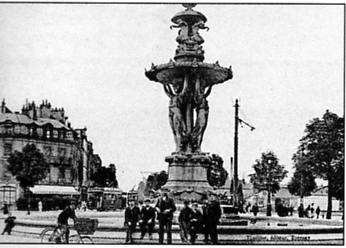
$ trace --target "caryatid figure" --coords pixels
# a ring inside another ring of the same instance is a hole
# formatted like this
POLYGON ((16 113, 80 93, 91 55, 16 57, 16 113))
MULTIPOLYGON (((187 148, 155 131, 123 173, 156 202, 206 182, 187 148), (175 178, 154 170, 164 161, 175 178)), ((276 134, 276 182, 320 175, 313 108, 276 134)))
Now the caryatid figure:
POLYGON ((164 85, 164 90, 166 94, 170 99, 169 110, 169 120, 174 136, 174 140, 176 144, 176 153, 181 153, 184 149, 184 145, 186 141, 186 124, 184 116, 185 116, 185 111, 184 111, 186 103, 186 97, 188 89, 188 76, 185 76, 183 86, 179 83, 173 84, 174 92, 169 85, 164 85))
POLYGON ((198 74, 196 78, 195 88, 194 101, 196 109, 196 121, 192 134, 192 138, 194 150, 195 153, 200 153, 201 151, 201 145, 204 133, 207 126, 209 112, 209 108, 207 99, 206 99, 209 95, 211 93, 212 85, 208 88, 206 92, 205 91, 205 87, 201 85, 201 84, 199 76, 198 74))

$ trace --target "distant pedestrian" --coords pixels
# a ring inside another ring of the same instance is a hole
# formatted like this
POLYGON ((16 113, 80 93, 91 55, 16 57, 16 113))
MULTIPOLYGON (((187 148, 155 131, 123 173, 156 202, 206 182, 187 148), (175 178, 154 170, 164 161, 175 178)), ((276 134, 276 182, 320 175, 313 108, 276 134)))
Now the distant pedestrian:
POLYGON ((311 216, 311 207, 309 204, 305 211, 305 216, 308 218, 312 217, 311 216))
POLYGON ((133 232, 135 231, 136 225, 139 220, 140 211, 138 207, 135 206, 134 201, 130 200, 132 201, 129 201, 128 206, 125 211, 125 218, 124 225, 127 229, 126 238, 125 242, 128 243, 134 243, 132 235, 133 232))
POLYGON ((4 202, 4 206, 0 209, 3 210, 3 214, 6 215, 9 213, 9 210, 7 202, 4 202))
POLYGON ((3 229, 2 235, 7 232, 9 236, 10 234, 11 236, 11 232, 13 228, 15 225, 14 220, 15 222, 16 217, 12 216, 11 212, 9 212, 7 217, 4 222, 6 223, 4 230, 3 229))
POLYGON ((315 211, 314 207, 314 203, 312 203, 311 206, 310 210, 311 212, 311 218, 314 218, 314 211, 315 211))
POLYGON ((176 210, 176 207, 173 199, 168 196, 168 195, 169 190, 165 188, 162 189, 161 190, 161 197, 159 198, 155 208, 158 214, 159 226, 159 243, 163 245, 164 235, 164 231, 166 228, 167 236, 167 242, 168 244, 172 244, 172 224, 173 214, 176 210))
POLYGON ((84 211, 85 212, 87 208, 87 204, 86 201, 82 201, 81 203, 81 207, 82 211, 84 211))
POLYGON ((38 208, 39 212, 42 212, 43 208, 42 201, 39 201, 38 204, 38 208))
POLYGON ((252 208, 253 215, 256 217, 258 212, 259 212, 259 208, 256 202, 255 202, 252 208))
POLYGON ((217 226, 221 217, 221 208, 220 204, 216 199, 215 195, 211 195, 210 198, 211 201, 210 202, 207 207, 207 220, 209 229, 209 233, 212 245, 213 244, 218 244, 218 233, 217 226))
POLYGON ((303 218, 304 216, 304 204, 303 206, 302 202, 298 208, 298 216, 299 218, 303 218))
POLYGON ((316 209, 316 213, 317 219, 319 219, 319 215, 321 210, 320 209, 319 205, 316 209))
POLYGON ((248 212, 250 207, 251 207, 251 203, 249 201, 245 208, 245 211, 248 212))
POLYGON ((178 219, 179 224, 180 228, 180 235, 182 242, 187 243, 188 243, 188 234, 190 225, 190 221, 192 216, 192 211, 190 207, 189 206, 189 201, 187 200, 186 199, 183 203, 184 205, 180 212, 178 219))
POLYGON ((202 213, 198 210, 198 205, 197 203, 193 203, 192 206, 192 212, 190 224, 190 243, 194 245, 197 238, 197 232, 199 231, 201 224, 202 217, 202 213))
POLYGON ((145 198, 144 203, 140 211, 140 218, 139 223, 141 231, 141 234, 140 239, 143 239, 145 235, 146 231, 148 231, 149 237, 150 241, 151 240, 153 239, 152 234, 154 229, 155 223, 155 219, 156 215, 155 210, 151 205, 150 207, 150 199, 146 199, 145 198))

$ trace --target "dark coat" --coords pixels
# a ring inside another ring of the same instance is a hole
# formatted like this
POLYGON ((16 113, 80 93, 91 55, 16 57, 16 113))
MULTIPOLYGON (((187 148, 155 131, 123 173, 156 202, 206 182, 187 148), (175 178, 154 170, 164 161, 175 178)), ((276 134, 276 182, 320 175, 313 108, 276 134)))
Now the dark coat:
POLYGON ((202 220, 202 213, 197 209, 196 211, 192 210, 191 211, 191 218, 190 222, 191 224, 190 228, 192 231, 196 231, 200 229, 201 228, 202 220))
POLYGON ((206 209, 206 219, 208 223, 212 224, 216 224, 218 223, 220 218, 221 218, 221 208, 220 203, 216 201, 213 201, 209 203, 206 209))
POLYGON ((5 215, 9 213, 8 206, 7 204, 3 204, 5 205, 0 209, 3 210, 3 214, 5 215))
POLYGON ((167 197, 165 201, 164 202, 163 198, 159 198, 159 199, 155 207, 156 209, 157 207, 160 211, 160 213, 158 215, 158 219, 159 221, 164 220, 162 221, 168 220, 172 220, 173 218, 173 214, 176 210, 176 207, 173 199, 167 197), (169 212, 164 214, 163 212, 166 210, 169 210, 169 212))
POLYGON ((149 206, 147 209, 147 207, 143 207, 141 210, 140 215, 140 219, 144 221, 142 222, 147 222, 150 220, 152 220, 153 224, 156 216, 154 207, 149 206))
POLYGON ((72 219, 76 219, 75 211, 70 208, 71 207, 68 207, 59 214, 58 219, 58 223, 62 224, 63 225, 68 225, 68 219, 70 218, 72 219))
POLYGON ((129 224, 127 223, 129 222, 133 225, 134 225, 139 221, 140 215, 140 209, 136 206, 131 209, 130 207, 127 207, 125 211, 125 225, 129 224))
POLYGON ((257 205, 253 205, 252 210, 253 213, 256 214, 259 212, 259 207, 257 205))
POLYGON ((184 207, 180 212, 178 219, 179 222, 190 222, 190 221, 192 218, 192 209, 189 207, 184 207))

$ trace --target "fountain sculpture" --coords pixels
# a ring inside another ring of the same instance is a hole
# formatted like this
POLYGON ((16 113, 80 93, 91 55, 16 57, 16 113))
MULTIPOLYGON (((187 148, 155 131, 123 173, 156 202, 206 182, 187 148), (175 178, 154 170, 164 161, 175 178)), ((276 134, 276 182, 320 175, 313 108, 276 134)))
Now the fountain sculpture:
POLYGON ((162 83, 164 91, 170 100, 169 107, 169 121, 174 137, 176 148, 173 153, 164 160, 169 163, 168 173, 169 177, 165 186, 173 192, 176 199, 190 198, 199 199, 213 189, 209 184, 207 178, 207 170, 211 166, 213 158, 209 153, 202 152, 201 147, 203 136, 207 126, 209 110, 208 102, 207 98, 211 92, 213 86, 224 82, 232 78, 232 72, 231 68, 225 68, 220 66, 218 62, 212 64, 204 63, 204 51, 201 45, 205 42, 198 32, 201 30, 210 30, 205 25, 207 19, 203 14, 192 9, 197 4, 182 4, 187 10, 177 13, 172 19, 173 24, 170 28, 179 28, 177 40, 178 46, 175 52, 174 62, 171 58, 168 63, 157 65, 152 64, 151 69, 144 74, 152 81, 162 83))

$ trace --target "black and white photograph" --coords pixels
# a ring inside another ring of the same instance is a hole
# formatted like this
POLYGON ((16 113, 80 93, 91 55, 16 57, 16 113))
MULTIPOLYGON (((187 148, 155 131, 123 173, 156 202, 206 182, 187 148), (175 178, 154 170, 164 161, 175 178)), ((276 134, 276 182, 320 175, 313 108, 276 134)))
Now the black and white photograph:
POLYGON ((56 245, 92 244, 97 245, 288 245, 344 245, 345 81, 345 2, 117 2, 65 1, 0 2, 0 216, 0 246, 33 244, 56 245))

